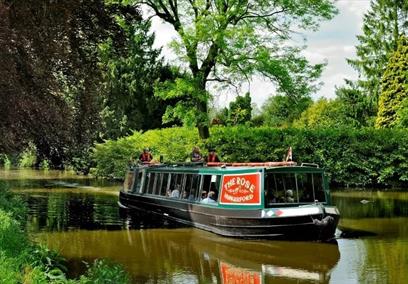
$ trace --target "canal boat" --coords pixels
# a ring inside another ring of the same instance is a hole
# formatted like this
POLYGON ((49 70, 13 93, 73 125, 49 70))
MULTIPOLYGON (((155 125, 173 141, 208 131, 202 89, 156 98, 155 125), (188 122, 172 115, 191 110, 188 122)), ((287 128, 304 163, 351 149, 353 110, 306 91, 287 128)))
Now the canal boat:
POLYGON ((314 164, 297 165, 294 161, 284 162, 250 163, 208 163, 150 164, 133 167, 127 171, 123 187, 119 195, 119 204, 121 208, 132 210, 140 210, 162 216, 181 223, 228 237, 251 238, 293 239, 327 241, 333 239, 340 215, 338 209, 331 204, 327 178, 323 169, 314 164))

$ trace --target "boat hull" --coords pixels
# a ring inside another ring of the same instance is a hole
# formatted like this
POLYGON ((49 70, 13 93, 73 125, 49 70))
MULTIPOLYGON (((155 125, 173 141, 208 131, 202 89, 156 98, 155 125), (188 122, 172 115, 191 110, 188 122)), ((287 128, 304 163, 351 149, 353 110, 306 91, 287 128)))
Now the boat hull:
POLYGON ((333 238, 339 219, 339 215, 337 211, 334 207, 329 210, 320 204, 315 204, 303 206, 249 210, 236 210, 223 208, 178 200, 174 200, 167 198, 158 198, 155 196, 139 194, 130 194, 120 191, 119 204, 124 208, 131 210, 140 210, 153 213, 178 222, 224 236, 230 237, 249 238, 259 238, 297 240, 308 240, 327 241, 333 238), (300 208, 299 213, 293 210, 300 208))

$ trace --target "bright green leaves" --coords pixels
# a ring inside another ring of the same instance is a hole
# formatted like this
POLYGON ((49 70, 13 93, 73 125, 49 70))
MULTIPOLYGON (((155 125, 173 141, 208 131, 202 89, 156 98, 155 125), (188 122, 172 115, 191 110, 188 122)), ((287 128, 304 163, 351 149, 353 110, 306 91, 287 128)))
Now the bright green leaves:
POLYGON ((376 123, 376 127, 392 127, 405 124, 406 116, 406 109, 408 97, 408 37, 402 36, 399 41, 398 48, 390 58, 389 62, 383 76, 382 83, 382 92, 380 97, 378 113, 376 123))
MULTIPOLYGON (((188 66, 187 73, 191 78, 191 85, 187 82, 179 82, 160 85, 156 90, 157 96, 168 99, 185 97, 184 102, 178 102, 176 106, 169 108, 164 117, 166 121, 177 118, 187 123, 191 123, 194 117, 199 128, 208 122, 207 104, 210 97, 206 91, 206 83, 210 81, 238 86, 244 81, 251 81, 255 75, 265 76, 276 84, 279 93, 296 97, 308 96, 316 87, 313 82, 320 76, 323 65, 309 65, 305 58, 296 55, 300 49, 287 47, 293 30, 306 29, 304 30, 316 29, 320 21, 332 18, 337 12, 331 0, 309 0, 305 1, 287 0, 162 0, 153 0, 141 1, 135 0, 135 3, 141 3, 148 6, 153 13, 172 26, 179 35, 179 39, 172 42, 172 47, 179 59, 182 67, 188 66)), ((199 131, 201 138, 207 138, 208 131, 199 131)))
POLYGON ((156 83, 155 91, 155 95, 165 101, 177 99, 175 106, 168 106, 164 115, 163 116, 163 122, 166 123, 173 121, 180 121, 187 126, 193 126, 205 123, 208 123, 208 116, 200 109, 200 105, 206 105, 209 99, 209 94, 204 90, 202 90, 194 80, 188 76, 184 78, 178 78, 173 82, 168 81, 161 83, 156 83))

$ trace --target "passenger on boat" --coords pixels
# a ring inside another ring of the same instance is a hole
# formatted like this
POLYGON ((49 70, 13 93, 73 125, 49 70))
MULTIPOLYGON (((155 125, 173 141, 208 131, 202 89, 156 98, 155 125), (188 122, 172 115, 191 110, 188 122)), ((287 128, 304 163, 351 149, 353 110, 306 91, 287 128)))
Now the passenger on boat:
POLYGON ((292 203, 293 202, 294 202, 293 194, 293 190, 290 189, 286 191, 286 202, 292 203))
POLYGON ((203 199, 207 198, 207 191, 202 191, 200 199, 200 201, 205 200, 203 199))
POLYGON ((200 203, 216 203, 215 198, 215 192, 211 191, 209 192, 207 197, 200 201, 200 203))
POLYGON ((191 157, 191 162, 202 162, 203 160, 202 155, 201 155, 199 147, 195 146, 194 146, 192 150, 191 157))
POLYGON ((180 189, 179 191, 180 186, 178 184, 175 189, 171 191, 171 193, 170 197, 173 198, 179 198, 180 196, 180 189))
POLYGON ((151 153, 149 148, 144 148, 143 152, 141 153, 139 157, 139 161, 143 163, 147 163, 152 162, 150 161, 154 158, 153 157, 151 153))
POLYGON ((209 153, 207 157, 206 158, 206 162, 220 162, 220 160, 217 154, 216 155, 216 150, 214 148, 210 148, 209 151, 209 153))

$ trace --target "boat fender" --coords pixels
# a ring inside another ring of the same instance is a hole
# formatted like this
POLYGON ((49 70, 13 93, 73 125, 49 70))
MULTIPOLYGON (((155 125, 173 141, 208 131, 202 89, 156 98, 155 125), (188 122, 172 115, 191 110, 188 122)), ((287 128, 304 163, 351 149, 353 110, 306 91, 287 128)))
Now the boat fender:
POLYGON ((321 220, 315 219, 313 219, 313 224, 320 227, 320 226, 323 227, 327 226, 333 223, 334 222, 334 218, 331 216, 327 216, 321 220))

